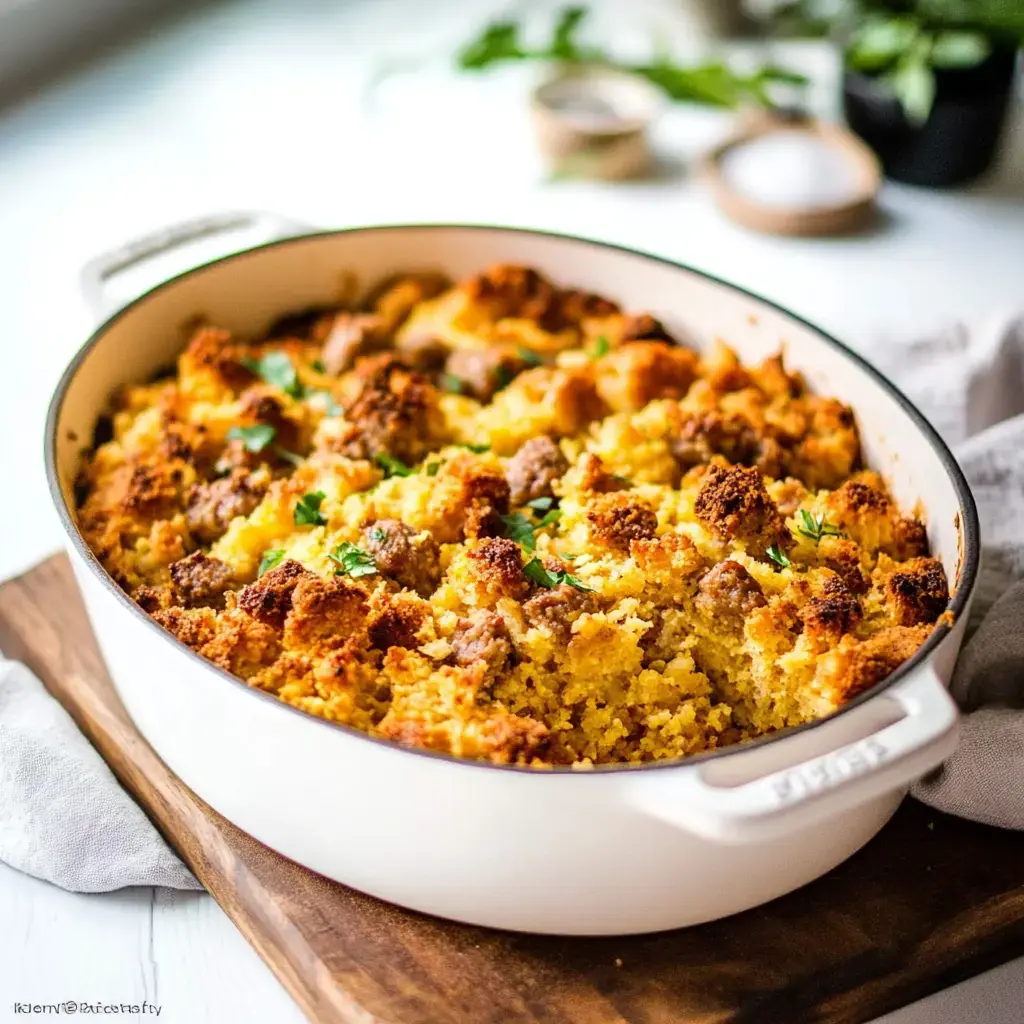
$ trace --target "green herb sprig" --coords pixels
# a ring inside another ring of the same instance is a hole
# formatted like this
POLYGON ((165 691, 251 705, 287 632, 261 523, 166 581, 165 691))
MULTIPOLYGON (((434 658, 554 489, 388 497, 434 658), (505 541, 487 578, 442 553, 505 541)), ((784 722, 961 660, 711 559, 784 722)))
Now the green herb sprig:
POLYGON ((791 568, 792 562, 778 544, 773 544, 766 549, 766 554, 769 559, 774 562, 781 568, 791 568))
POLYGON ((547 588, 552 588, 564 583, 578 590, 590 592, 594 589, 575 576, 565 571, 551 571, 545 568, 539 559, 534 557, 524 566, 523 571, 525 575, 536 583, 547 588))
POLYGON ((305 525, 318 526, 327 524, 327 520, 320 511, 320 507, 326 496, 323 491, 315 491, 306 494, 301 497, 295 507, 293 514, 293 518, 296 525, 304 526, 305 525))
POLYGON ((581 43, 578 38, 579 30, 588 12, 586 7, 577 5, 563 8, 547 44, 537 48, 527 47, 522 40, 519 23, 504 20, 492 22, 457 53, 457 65, 464 70, 480 71, 501 63, 536 60, 573 64, 598 63, 644 77, 674 101, 689 101, 717 107, 733 108, 747 101, 769 108, 774 105, 769 94, 771 88, 777 84, 806 85, 804 76, 770 65, 750 74, 740 74, 719 61, 690 66, 676 63, 662 53, 649 62, 632 63, 615 60, 607 51, 581 43))
POLYGON ((280 351, 268 351, 257 360, 247 357, 241 361, 251 371, 267 383, 280 389, 290 396, 296 399, 303 397, 304 389, 291 360, 286 354, 280 351))
POLYGON ((376 455, 374 461, 378 467, 383 470, 385 480, 394 477, 407 477, 413 475, 416 471, 401 460, 383 451, 376 455))
POLYGON ((842 537, 846 535, 836 526, 826 522, 823 515, 813 516, 804 509, 799 509, 802 524, 798 529, 799 533, 817 543, 825 536, 833 536, 842 537))
POLYGON ((241 441, 246 450, 253 453, 260 453, 273 441, 277 431, 273 426, 265 424, 257 424, 245 427, 237 426, 231 427, 227 434, 227 439, 241 441))
POLYGON ((335 574, 359 578, 377 574, 379 570, 372 555, 350 542, 343 542, 334 548, 327 556, 339 566, 335 574))
POLYGON ((607 336, 601 335, 596 338, 593 348, 590 353, 590 360, 596 360, 605 356, 609 350, 610 346, 607 336))
POLYGON ((269 549, 264 552, 258 568, 258 576, 261 577, 269 571, 276 567, 282 560, 285 553, 284 549, 269 549))

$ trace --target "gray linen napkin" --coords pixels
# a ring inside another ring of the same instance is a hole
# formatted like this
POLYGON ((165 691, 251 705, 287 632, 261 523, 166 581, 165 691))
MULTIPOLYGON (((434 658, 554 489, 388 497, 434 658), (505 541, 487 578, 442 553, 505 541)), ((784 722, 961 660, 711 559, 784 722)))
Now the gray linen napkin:
POLYGON ((952 447, 970 483, 979 508, 983 553, 981 576, 966 643, 955 669, 951 690, 964 712, 959 749, 939 770, 917 784, 911 792, 917 799, 948 813, 1007 828, 1024 829, 1024 316, 994 315, 969 332, 962 325, 907 345, 881 345, 867 351, 929 418, 952 447))
MULTIPOLYGON (((982 623, 966 644, 954 677, 953 692, 965 712, 960 748, 943 767, 912 790, 916 798, 949 813, 1009 828, 1024 828, 1024 384, 1024 317, 993 317, 970 332, 961 325, 905 345, 888 340, 865 348, 866 354, 902 386, 954 448, 972 486, 980 508, 985 549, 983 576, 971 624, 982 623)), ((74 891, 105 891, 131 885, 162 885, 186 889, 200 887, 61 708, 24 666, 0 660, 0 861, 74 891)))
POLYGON ((101 892, 139 885, 159 885, 182 889, 202 888, 131 799, 61 705, 49 695, 37 679, 24 665, 0 659, 0 861, 74 892, 101 892))

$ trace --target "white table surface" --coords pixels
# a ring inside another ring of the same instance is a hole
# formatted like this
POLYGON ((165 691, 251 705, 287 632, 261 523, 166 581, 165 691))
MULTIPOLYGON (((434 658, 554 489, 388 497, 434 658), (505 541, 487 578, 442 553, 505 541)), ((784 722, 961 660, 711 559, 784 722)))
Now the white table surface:
MULTIPOLYGON (((675 110, 658 127, 665 170, 653 181, 615 186, 547 182, 531 149, 522 96, 531 73, 518 69, 472 79, 452 75, 443 56, 498 4, 489 0, 338 0, 249 0, 205 9, 0 113, 0 480, 18 480, 17 499, 0 502, 0 579, 25 569, 61 543, 42 483, 41 432, 46 402, 62 366, 90 330, 90 316, 76 293, 76 271, 94 253, 175 219, 228 208, 276 209, 321 225, 403 221, 478 220, 555 228, 632 244, 694 264, 784 303, 852 344, 872 335, 901 335, 1024 300, 1024 119, 1018 115, 997 175, 969 191, 943 194, 887 184, 882 195, 883 224, 871 234, 832 240, 784 240, 755 236, 722 220, 687 170, 689 160, 728 128, 725 115, 675 110), (372 90, 367 85, 383 64, 416 64, 372 90)), ((14 1019, 14 1001, 154 1002, 172 1023, 297 1022, 298 1010, 209 896, 147 889, 92 896, 70 894, 0 865, 0 1020, 14 1019)), ((1016 1024, 1024 1020, 1024 959, 884 1018, 886 1024, 1016 1024)), ((818 74, 820 102, 827 106, 832 57, 813 44, 779 51, 818 74)), ((656 16, 659 0, 634 0, 603 15, 607 28, 631 35, 644 7, 656 16)))

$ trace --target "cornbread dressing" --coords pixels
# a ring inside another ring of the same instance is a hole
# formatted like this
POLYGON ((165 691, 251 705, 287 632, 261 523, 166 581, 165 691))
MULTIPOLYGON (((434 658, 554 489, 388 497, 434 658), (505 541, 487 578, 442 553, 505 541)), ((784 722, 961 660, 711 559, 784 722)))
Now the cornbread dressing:
POLYGON ((893 671, 920 647, 946 609, 950 593, 942 565, 929 555, 924 526, 898 508, 878 475, 864 468, 852 410, 834 398, 814 395, 778 356, 747 367, 721 342, 703 356, 677 343, 654 316, 627 314, 606 298, 556 286, 531 269, 501 265, 455 286, 433 274, 407 275, 381 288, 363 307, 286 317, 262 339, 242 339, 212 325, 195 330, 170 377, 122 389, 111 405, 111 438, 88 455, 79 482, 78 525, 113 579, 162 627, 220 668, 306 712, 410 746, 501 763, 580 766, 674 758, 733 744, 825 716, 893 671))

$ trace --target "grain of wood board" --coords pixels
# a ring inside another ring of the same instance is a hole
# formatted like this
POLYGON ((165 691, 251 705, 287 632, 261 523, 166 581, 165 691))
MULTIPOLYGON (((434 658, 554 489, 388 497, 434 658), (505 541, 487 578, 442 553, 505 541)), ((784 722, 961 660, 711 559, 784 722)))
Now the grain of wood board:
POLYGON ((830 874, 795 893, 726 920, 670 933, 627 938, 567 939, 512 934, 453 924, 393 907, 324 879, 262 846, 216 814, 173 776, 134 728, 117 698, 98 652, 65 557, 57 556, 0 588, 0 650, 29 664, 76 720, 121 780, 312 1020, 326 1024, 841 1024, 859 1024, 1024 952, 1024 836, 952 819, 908 800, 878 838, 830 874))

